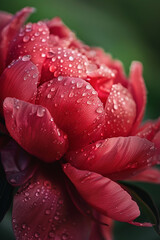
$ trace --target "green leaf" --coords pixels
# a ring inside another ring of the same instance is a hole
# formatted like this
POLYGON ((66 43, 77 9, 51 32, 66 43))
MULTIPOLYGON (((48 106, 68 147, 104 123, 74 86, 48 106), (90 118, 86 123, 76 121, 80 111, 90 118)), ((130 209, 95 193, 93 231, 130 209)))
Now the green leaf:
POLYGON ((155 230, 158 234, 159 236, 160 234, 160 222, 159 213, 156 206, 154 202, 150 196, 147 192, 140 188, 139 187, 127 182, 121 182, 122 187, 124 187, 131 195, 133 199, 134 200, 136 201, 140 209, 142 217, 143 217, 144 214, 146 219, 147 216, 147 221, 149 221, 152 223, 155 230))

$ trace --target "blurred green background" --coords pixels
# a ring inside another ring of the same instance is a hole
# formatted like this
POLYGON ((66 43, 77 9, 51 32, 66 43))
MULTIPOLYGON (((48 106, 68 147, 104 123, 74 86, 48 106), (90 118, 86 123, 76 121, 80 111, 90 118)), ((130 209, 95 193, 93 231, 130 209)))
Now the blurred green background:
MULTIPOLYGON (((157 118, 160 114, 160 29, 160 0, 136 0, 132 1, 126 0, 53 0, 29 0, 25 1, 15 0, 0 0, 0 10, 7 11, 13 13, 25 6, 32 6, 36 8, 37 12, 31 16, 30 21, 36 21, 42 19, 51 18, 55 16, 60 16, 65 23, 76 33, 78 37, 86 43, 93 46, 101 46, 115 58, 120 59, 123 63, 125 68, 126 74, 128 74, 131 61, 135 60, 142 61, 144 68, 144 77, 148 91, 148 101, 145 119, 152 118, 157 118)), ((131 240, 158 240, 159 238, 153 230, 148 228, 138 228, 128 224, 116 223, 115 232, 115 240, 125 240, 129 238, 131 240)), ((12 233, 10 220, 10 212, 8 214, 0 225, 0 239, 5 240, 14 240, 12 233)), ((159 205, 160 209, 160 186, 149 185, 149 186, 149 190, 159 205)), ((145 183, 144 188, 148 187, 145 183)))

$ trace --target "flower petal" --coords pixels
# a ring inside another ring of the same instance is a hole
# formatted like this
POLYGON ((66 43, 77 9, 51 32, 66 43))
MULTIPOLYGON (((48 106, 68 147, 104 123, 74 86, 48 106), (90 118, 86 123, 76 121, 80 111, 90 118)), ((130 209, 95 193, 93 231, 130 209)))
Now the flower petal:
POLYGON ((91 233, 90 240, 113 240, 113 220, 105 216, 101 215, 99 217, 99 221, 108 225, 108 226, 96 223, 93 223, 92 231, 91 233))
POLYGON ((79 169, 93 171, 95 172, 111 178, 112 179, 117 180, 124 179, 132 174, 135 174, 141 170, 156 164, 158 160, 156 159, 157 149, 155 148, 153 143, 145 139, 141 138, 134 136, 136 137, 125 137, 111 138, 94 143, 87 146, 81 149, 75 151, 67 152, 66 157, 67 161, 77 168, 79 169))
POLYGON ((66 76, 80 78, 86 78, 87 76, 86 71, 86 64, 89 64, 87 58, 81 54, 76 50, 69 49, 63 48, 55 48, 47 55, 48 57, 44 63, 42 70, 41 83, 45 82, 52 79, 54 77, 62 76, 66 76))
MULTIPOLYGON (((6 65, 6 59, 8 51, 8 48, 10 43, 18 32, 21 27, 24 23, 28 17, 34 10, 34 8, 33 8, 28 7, 24 8, 15 14, 11 21, 3 29, 1 33, 0 46, 0 57, 1 71, 6 65)), ((16 59, 15 57, 14 59, 16 59)), ((15 52, 14 53, 15 55, 15 52)))
POLYGON ((137 109, 137 115, 136 120, 132 129, 132 133, 133 135, 136 130, 136 129, 139 125, 143 118, 144 113, 146 104, 146 89, 144 81, 142 75, 142 64, 139 62, 133 62, 131 66, 130 75, 130 83, 129 87, 132 93, 136 103, 137 109))
POLYGON ((126 180, 137 181, 144 182, 153 183, 160 184, 160 170, 156 168, 151 168, 147 169, 141 172, 136 175, 129 178, 126 180))
POLYGON ((17 37, 13 38, 9 48, 9 52, 7 60, 8 65, 12 60, 19 58, 17 57, 22 56, 29 55, 30 57, 32 62, 38 67, 39 71, 41 71, 42 65, 45 59, 46 55, 48 51, 48 45, 49 31, 45 23, 41 22, 39 22, 34 24, 30 23, 29 23, 22 29, 20 31, 16 36, 17 37))
POLYGON ((4 27, 9 23, 12 18, 12 14, 8 13, 9 12, 0 11, 0 33, 4 27))
POLYGON ((47 169, 37 173, 31 180, 30 182, 23 187, 19 189, 18 193, 15 195, 13 205, 13 229, 17 240, 30 239, 41 239, 45 240, 52 239, 60 239, 87 240, 89 236, 89 226, 90 224, 88 219, 83 217, 74 206, 72 202, 69 198, 65 188, 64 189, 63 177, 64 177, 57 167, 53 166, 52 170, 50 165, 47 169))
POLYGON ((0 91, 0 112, 2 112, 2 107, 3 102, 6 97, 15 97, 21 100, 27 101, 31 101, 31 100, 37 92, 37 86, 39 73, 37 68, 26 56, 22 58, 15 61, 10 65, 6 68, 0 77, 0 82, 1 86, 0 91))
POLYGON ((99 174, 92 172, 85 171, 79 170, 73 167, 69 164, 65 164, 63 168, 65 173, 76 187, 82 197, 93 207, 101 213, 109 217, 119 221, 129 222, 136 218, 140 215, 139 209, 136 203, 132 200, 130 195, 118 184, 107 178, 106 178, 99 174))
POLYGON ((33 175, 35 171, 36 167, 36 163, 35 159, 23 150, 16 142, 12 141, 11 141, 2 149, 1 154, 1 159, 5 172, 7 180, 10 184, 14 186, 18 186, 23 184, 29 180, 33 175))
POLYGON ((110 93, 105 106, 106 114, 106 137, 123 136, 127 136, 130 132, 132 128, 136 115, 136 106, 134 101, 129 91, 120 84, 113 84, 110 93))
MULTIPOLYGON (((140 127, 137 131, 136 135, 140 137, 145 138, 151 141, 153 141, 154 138, 158 138, 157 137, 159 136, 157 135, 158 136, 156 137, 156 134, 158 134, 159 130, 160 132, 160 118, 156 119, 158 120, 152 121, 148 121, 140 127)), ((159 141, 160 143, 160 137, 157 142, 157 146, 157 148, 159 144, 158 143, 159 141)))
POLYGON ((37 97, 37 103, 46 107, 54 118, 55 122, 68 136, 70 144, 70 147, 75 148, 79 146, 84 145, 93 141, 100 139, 103 133, 103 129, 105 122, 105 114, 104 109, 102 103, 99 99, 96 92, 92 87, 92 86, 82 79, 65 77, 60 76, 60 77, 54 79, 49 82, 45 83, 39 87, 39 93, 37 97))
POLYGON ((32 104, 12 98, 6 98, 4 102, 4 113, 6 125, 8 130, 11 135, 18 143, 21 146, 28 152, 39 158, 44 161, 48 162, 52 162, 61 158, 61 157, 65 152, 67 148, 67 138, 61 130, 57 128, 56 124, 55 124, 51 115, 47 109, 41 106, 36 105, 32 104))

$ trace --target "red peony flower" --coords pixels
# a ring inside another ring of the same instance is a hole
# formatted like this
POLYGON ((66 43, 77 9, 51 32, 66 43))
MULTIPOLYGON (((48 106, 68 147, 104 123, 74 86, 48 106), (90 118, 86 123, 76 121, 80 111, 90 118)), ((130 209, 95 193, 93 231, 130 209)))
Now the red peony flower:
MULTIPOLYGON (((144 114, 146 101, 146 90, 142 75, 142 65, 138 62, 132 62, 129 79, 125 75, 121 63, 114 60, 100 48, 89 47, 76 38, 75 34, 65 26, 61 20, 57 17, 47 21, 23 24, 33 9, 28 7, 23 9, 14 16, 7 13, 0 13, 0 61, 1 65, 0 90, 1 133, 4 133, 2 142, 6 145, 1 152, 1 159, 8 181, 14 186, 21 186, 14 198, 13 207, 13 228, 16 238, 22 240, 41 239, 86 240, 111 239, 111 227, 104 226, 101 222, 112 226, 111 219, 134 224, 139 224, 133 221, 141 214, 138 205, 127 189, 118 181, 127 179, 160 183, 160 174, 158 169, 150 168, 160 162, 160 119, 140 125, 144 114), (4 141, 4 135, 8 142, 4 141)), ((150 225, 146 223, 140 225, 150 225)))

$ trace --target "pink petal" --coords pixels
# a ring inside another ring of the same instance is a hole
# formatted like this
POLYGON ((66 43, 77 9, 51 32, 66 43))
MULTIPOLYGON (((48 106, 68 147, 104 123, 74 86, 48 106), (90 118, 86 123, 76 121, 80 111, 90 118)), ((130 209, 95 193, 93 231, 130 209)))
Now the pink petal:
POLYGON ((142 75, 142 64, 139 62, 133 62, 131 66, 130 77, 130 89, 132 93, 136 103, 137 109, 137 115, 136 120, 133 127, 132 131, 133 135, 134 133, 141 122, 142 121, 145 110, 146 102, 146 89, 144 81, 142 75))
POLYGON ((9 23, 12 18, 12 14, 6 12, 0 11, 0 33, 4 27, 9 23))
POLYGON ((99 217, 99 221, 101 221, 103 223, 107 224, 108 226, 96 223, 93 223, 92 231, 91 233, 90 240, 113 240, 113 220, 105 216, 101 215, 99 217))
POLYGON ((104 65, 109 68, 114 72, 116 77, 115 78, 114 82, 115 84, 120 83, 125 87, 129 86, 128 85, 128 82, 124 72, 123 66, 121 62, 117 60, 113 60, 111 56, 111 55, 108 54, 104 52, 104 50, 100 48, 94 48, 96 47, 87 49, 89 48, 80 49, 80 51, 84 51, 89 60, 90 60, 94 63, 101 66, 101 65, 104 66, 104 65))
POLYGON ((94 143, 87 146, 81 149, 74 151, 68 152, 66 156, 67 161, 77 168, 79 169, 92 171, 103 175, 111 178, 117 180, 123 179, 137 173, 139 171, 146 168, 156 164, 158 160, 156 157, 157 151, 153 143, 145 139, 137 137, 120 137, 116 138, 111 138, 94 143))
POLYGON ((12 41, 9 48, 9 52, 7 61, 8 65, 12 60, 16 59, 20 56, 30 55, 31 60, 38 67, 39 71, 41 71, 42 65, 45 59, 46 55, 48 51, 48 45, 49 31, 45 23, 41 22, 39 22, 34 24, 30 23, 29 23, 22 29, 20 31, 12 41))
POLYGON ((86 71, 86 63, 89 64, 87 58, 81 54, 76 50, 69 49, 63 48, 55 48, 47 55, 48 59, 47 58, 43 65, 42 72, 41 81, 42 83, 52 79, 53 77, 64 76, 77 77, 82 78, 86 78, 87 76, 86 71))
POLYGON ((160 118, 159 118, 155 121, 149 121, 147 122, 138 129, 136 135, 140 137, 145 138, 149 140, 154 142, 158 148, 159 146, 160 148, 160 139, 159 135, 160 127, 160 118))
POLYGON ((50 31, 50 35, 51 34, 58 36, 60 38, 71 38, 75 37, 74 33, 65 25, 59 17, 56 17, 52 19, 48 21, 47 20, 47 25, 50 31))
POLYGON ((113 84, 110 93, 105 106, 106 114, 106 137, 123 136, 127 136, 130 132, 132 128, 136 115, 136 106, 134 101, 129 91, 120 84, 113 84))
POLYGON ((92 86, 85 81, 81 79, 75 78, 69 78, 60 76, 60 77, 54 79, 49 82, 45 83, 39 87, 39 93, 37 99, 37 103, 46 107, 54 118, 55 122, 68 136, 70 144, 70 147, 77 147, 81 145, 84 145, 90 142, 95 141, 101 138, 103 133, 103 128, 105 121, 105 113, 101 102, 98 97, 96 91, 92 87, 92 86))
POLYGON ((48 162, 52 162, 56 160, 60 159, 65 152, 67 148, 67 138, 64 134, 56 125, 51 115, 47 109, 41 106, 36 105, 32 104, 12 98, 6 98, 4 102, 4 113, 6 125, 8 130, 10 134, 18 143, 18 144, 28 152, 44 161, 48 162))
POLYGON ((33 98, 37 91, 37 86, 39 73, 37 68, 31 61, 30 62, 28 57, 21 57, 23 58, 17 60, 7 67, 2 74, 0 78, 1 87, 0 90, 0 109, 2 113, 2 104, 5 98, 8 97, 15 97, 21 100, 27 101, 31 101, 32 97, 33 98))
POLYGON ((130 195, 122 188, 121 189, 120 185, 101 175, 93 172, 79 170, 73 167, 69 164, 65 164, 63 169, 65 173, 69 178, 75 186, 82 197, 93 207, 101 213, 107 216, 116 220, 121 221, 128 222, 133 220, 140 215, 139 209, 136 203, 132 200, 130 195))
MULTIPOLYGON (((1 33, 0 46, 0 63, 3 67, 3 69, 6 65, 6 59, 8 51, 8 48, 10 43, 18 32, 28 17, 34 10, 34 8, 33 8, 28 7, 24 8, 15 14, 15 15, 6 27, 4 27, 1 33)), ((15 57, 14 59, 16 59, 15 57)))
POLYGON ((35 171, 36 167, 36 163, 35 159, 23 150, 16 142, 12 141, 11 141, 2 149, 1 154, 1 160, 5 171, 6 177, 9 183, 14 186, 18 186, 23 184, 29 180, 33 175, 35 171))
POLYGON ((74 206, 72 202, 69 198, 67 193, 64 187, 63 178, 64 177, 57 167, 53 165, 53 168, 47 167, 49 168, 38 173, 32 178, 30 182, 20 189, 14 198, 12 216, 13 214, 13 228, 15 236, 17 240, 30 239, 41 239, 45 240, 52 239, 60 239, 87 240, 89 236, 90 230, 90 223, 89 219, 83 217, 77 210, 74 206))
POLYGON ((129 180, 136 181, 140 181, 144 182, 153 183, 160 184, 160 170, 156 168, 151 168, 147 169, 141 172, 136 175, 129 178, 127 179, 129 180))

